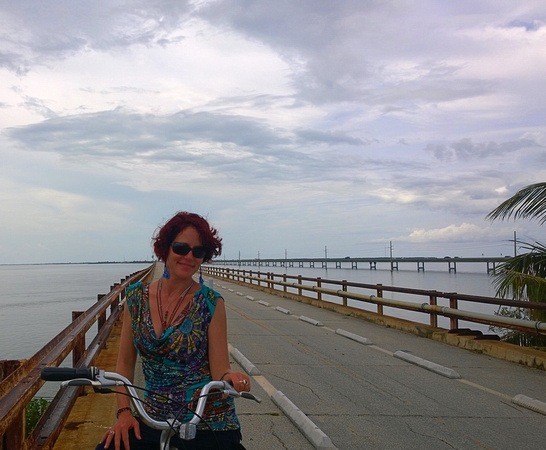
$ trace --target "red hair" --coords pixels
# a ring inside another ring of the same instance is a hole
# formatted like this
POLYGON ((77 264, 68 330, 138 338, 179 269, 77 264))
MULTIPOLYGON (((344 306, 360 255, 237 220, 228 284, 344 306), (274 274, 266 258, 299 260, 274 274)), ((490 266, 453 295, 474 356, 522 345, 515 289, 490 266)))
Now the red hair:
POLYGON ((222 247, 222 239, 219 237, 217 229, 213 228, 209 224, 204 218, 197 214, 184 211, 180 211, 168 221, 160 228, 156 232, 152 239, 154 252, 159 260, 166 261, 171 245, 179 233, 189 226, 195 228, 199 235, 202 243, 206 251, 202 262, 209 262, 212 258, 220 255, 222 247))

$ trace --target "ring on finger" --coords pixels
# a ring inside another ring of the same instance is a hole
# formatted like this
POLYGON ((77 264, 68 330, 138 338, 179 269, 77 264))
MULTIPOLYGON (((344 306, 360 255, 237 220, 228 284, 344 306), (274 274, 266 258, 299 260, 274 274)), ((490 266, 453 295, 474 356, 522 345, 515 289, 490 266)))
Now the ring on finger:
POLYGON ((115 431, 113 430, 109 430, 109 432, 107 432, 111 435, 114 435, 115 433, 115 431))

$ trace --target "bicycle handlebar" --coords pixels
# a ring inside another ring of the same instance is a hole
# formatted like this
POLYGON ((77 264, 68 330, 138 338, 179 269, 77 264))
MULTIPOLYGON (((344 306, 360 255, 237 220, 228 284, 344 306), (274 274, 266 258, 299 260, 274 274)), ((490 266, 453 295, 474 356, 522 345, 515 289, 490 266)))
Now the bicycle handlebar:
POLYGON ((47 367, 41 370, 41 379, 48 381, 66 381, 75 379, 82 378, 90 380, 94 380, 98 374, 98 370, 96 367, 80 368, 49 367, 47 367))
POLYGON ((111 392, 110 387, 122 386, 126 388, 132 403, 144 423, 153 428, 162 431, 161 442, 167 442, 177 430, 179 435, 184 440, 194 439, 197 429, 197 425, 200 421, 206 404, 207 398, 211 389, 217 389, 221 393, 233 397, 241 397, 259 402, 262 400, 247 392, 238 392, 226 381, 212 381, 203 386, 192 419, 185 424, 176 419, 169 419, 162 421, 154 419, 147 414, 133 384, 126 377, 114 372, 108 372, 92 366, 87 368, 76 368, 48 367, 41 370, 41 378, 46 381, 61 381, 61 387, 72 386, 92 385, 98 392, 111 392))

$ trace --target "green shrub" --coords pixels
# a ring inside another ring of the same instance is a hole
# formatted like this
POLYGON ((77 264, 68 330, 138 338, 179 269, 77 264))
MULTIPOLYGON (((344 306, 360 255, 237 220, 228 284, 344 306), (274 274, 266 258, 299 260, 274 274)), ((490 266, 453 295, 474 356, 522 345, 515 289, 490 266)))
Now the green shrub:
POLYGON ((48 407, 51 401, 43 398, 38 397, 35 398, 27 405, 25 413, 26 423, 26 435, 28 436, 34 429, 38 422, 40 418, 48 407))

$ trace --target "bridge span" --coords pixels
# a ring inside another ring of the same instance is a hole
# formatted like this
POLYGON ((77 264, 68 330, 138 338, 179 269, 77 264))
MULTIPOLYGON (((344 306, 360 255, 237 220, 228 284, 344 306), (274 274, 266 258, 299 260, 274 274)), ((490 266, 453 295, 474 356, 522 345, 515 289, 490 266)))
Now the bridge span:
POLYGON ((386 267, 392 271, 399 270, 400 267, 413 268, 419 271, 425 271, 425 265, 442 265, 447 268, 448 272, 452 273, 457 273, 457 265, 462 263, 469 264, 481 264, 485 269, 487 273, 496 273, 497 267, 501 264, 509 259, 509 257, 449 257, 447 256, 443 258, 433 257, 355 257, 333 258, 286 258, 282 259, 270 258, 232 259, 218 259, 213 261, 213 264, 228 266, 281 267, 295 267, 302 268, 306 267, 313 268, 317 267, 324 268, 347 268, 356 269, 364 267, 375 270, 379 267, 386 267))

